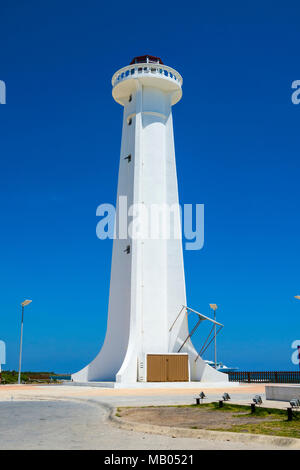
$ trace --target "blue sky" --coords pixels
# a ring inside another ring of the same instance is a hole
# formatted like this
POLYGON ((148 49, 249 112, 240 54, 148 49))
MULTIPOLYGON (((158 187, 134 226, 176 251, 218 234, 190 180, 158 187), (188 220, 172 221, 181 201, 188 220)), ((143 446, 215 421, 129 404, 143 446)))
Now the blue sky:
MULTIPOLYGON (((1 2, 0 59, 0 77, 7 85, 7 105, 0 105, 0 177, 1 181, 0 282, 0 338, 7 343, 7 368, 17 368, 20 321, 20 302, 26 297, 34 300, 25 313, 23 369, 74 372, 93 358, 102 344, 106 327, 112 243, 96 239, 96 207, 103 202, 115 203, 121 133, 122 109, 111 97, 111 76, 135 56, 148 53, 159 56, 183 75, 183 98, 173 109, 176 155, 181 203, 205 203, 205 247, 200 251, 184 251, 188 304, 205 314, 209 314, 208 303, 215 302, 220 306, 217 318, 226 325, 218 340, 219 357, 224 363, 244 369, 298 369, 291 362, 291 342, 300 337, 300 303, 292 297, 300 292, 299 209, 299 135, 300 107, 291 103, 291 82, 300 78, 299 61, 299 2, 256 2, 150 2, 146 2, 50 1, 30 1, 1 2)), ((206 331, 204 327, 195 338, 196 345, 200 345, 206 331)))

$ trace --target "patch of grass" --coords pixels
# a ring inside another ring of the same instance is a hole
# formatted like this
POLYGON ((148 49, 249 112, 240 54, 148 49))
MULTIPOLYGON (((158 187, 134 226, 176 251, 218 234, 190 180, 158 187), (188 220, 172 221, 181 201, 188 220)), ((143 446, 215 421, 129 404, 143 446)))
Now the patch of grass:
POLYGON ((219 428, 214 430, 221 431, 226 431, 242 433, 245 432, 253 434, 257 434, 273 436, 289 437, 296 438, 300 439, 300 429, 299 420, 289 421, 283 419, 279 420, 266 421, 261 423, 251 423, 240 425, 234 425, 230 428, 223 429, 219 428))
MULTIPOLYGON (((237 405, 226 402, 222 408, 219 408, 219 402, 214 402, 212 403, 205 403, 198 405, 177 405, 155 406, 144 406, 141 408, 186 408, 210 411, 213 413, 230 413, 233 417, 242 419, 245 418, 257 418, 250 422, 242 423, 238 424, 234 424, 230 427, 224 428, 208 428, 212 430, 220 431, 267 435, 272 436, 290 437, 300 439, 300 412, 294 412, 292 421, 287 421, 287 414, 286 410, 272 408, 256 407, 255 413, 251 413, 250 405, 237 405)), ((191 426, 190 429, 198 429, 198 426, 191 426)), ((125 408, 117 408, 120 411, 125 408)), ((136 407, 125 407, 128 408, 138 408, 136 407)))
POLYGON ((213 402, 205 404, 199 406, 207 408, 217 411, 222 412, 240 413, 238 415, 239 417, 242 412, 244 416, 250 417, 248 416, 259 417, 267 417, 273 415, 279 416, 286 415, 286 412, 287 411, 275 408, 270 408, 256 407, 256 411, 252 415, 250 405, 239 405, 227 403, 224 403, 223 407, 219 408, 218 402, 213 402))
MULTIPOLYGON (((52 372, 35 372, 25 371, 21 373, 21 382, 23 383, 34 382, 35 377, 37 381, 37 382, 42 380, 51 382, 50 381, 50 374, 51 376, 56 375, 52 372)), ((18 382, 18 372, 14 370, 10 371, 8 370, 4 370, 1 375, 2 379, 2 384, 14 384, 18 382)))
MULTIPOLYGON (((13 384, 18 382, 18 372, 14 371, 2 371, 2 383, 5 384, 13 384)), ((27 382, 28 380, 28 375, 25 373, 21 373, 21 381, 23 382, 27 382)))
POLYGON ((252 415, 250 405, 242 405, 232 404, 228 402, 224 404, 222 408, 219 408, 219 402, 212 402, 210 403, 203 403, 199 405, 194 404, 188 405, 153 405, 137 406, 133 406, 119 407, 118 410, 132 409, 139 408, 147 409, 160 408, 193 408, 198 410, 203 409, 221 412, 232 412, 240 413, 238 415, 239 417, 242 412, 244 416, 265 417, 272 416, 270 415, 286 416, 286 411, 281 409, 273 408, 256 407, 256 411, 252 415))

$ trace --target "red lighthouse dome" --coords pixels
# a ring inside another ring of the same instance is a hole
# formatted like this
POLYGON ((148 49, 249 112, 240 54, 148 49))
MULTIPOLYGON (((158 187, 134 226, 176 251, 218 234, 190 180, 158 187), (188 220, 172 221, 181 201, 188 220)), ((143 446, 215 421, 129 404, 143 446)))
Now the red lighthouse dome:
POLYGON ((163 64, 162 60, 158 57, 150 55, 142 55, 144 56, 140 56, 134 57, 130 63, 130 65, 137 63, 150 63, 163 64))

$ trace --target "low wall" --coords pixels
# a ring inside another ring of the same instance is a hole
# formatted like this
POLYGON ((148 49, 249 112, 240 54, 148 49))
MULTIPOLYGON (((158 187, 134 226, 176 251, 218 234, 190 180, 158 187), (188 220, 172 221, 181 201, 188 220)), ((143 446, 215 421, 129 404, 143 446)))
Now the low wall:
POLYGON ((300 399, 300 385, 266 385, 265 388, 266 395, 266 399, 269 400, 284 401, 289 402, 291 399, 296 398, 300 399))

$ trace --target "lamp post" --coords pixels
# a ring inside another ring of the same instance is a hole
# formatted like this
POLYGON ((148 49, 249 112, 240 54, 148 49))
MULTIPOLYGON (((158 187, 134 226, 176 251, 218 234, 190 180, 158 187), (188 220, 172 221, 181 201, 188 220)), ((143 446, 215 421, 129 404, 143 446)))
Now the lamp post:
POLYGON ((300 300, 300 295, 297 295, 293 297, 297 298, 296 299, 300 300))
MULTIPOLYGON (((216 322, 214 325, 214 356, 215 370, 217 367, 217 355, 216 338, 216 322)), ((211 309, 213 310, 214 314, 214 321, 216 321, 216 311, 218 307, 216 304, 209 304, 211 309)))
POLYGON ((25 306, 29 305, 32 301, 33 300, 26 300, 21 303, 22 309, 22 314, 21 327, 20 346, 19 364, 18 383, 19 385, 21 382, 21 370, 22 352, 22 347, 23 329, 24 311, 25 306))

